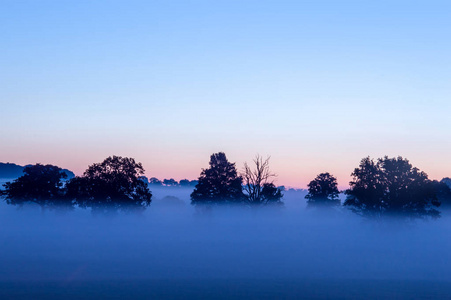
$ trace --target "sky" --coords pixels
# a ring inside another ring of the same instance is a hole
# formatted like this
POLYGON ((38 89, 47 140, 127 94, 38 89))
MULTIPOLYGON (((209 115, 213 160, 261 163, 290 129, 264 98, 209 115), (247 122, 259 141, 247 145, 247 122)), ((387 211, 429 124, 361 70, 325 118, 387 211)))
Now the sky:
POLYGON ((148 177, 197 179, 202 168, 207 168, 211 153, 223 151, 239 170, 257 154, 271 157, 271 169, 278 174, 276 184, 302 188, 320 172, 329 172, 336 176, 341 188, 347 188, 351 173, 363 157, 403 156, 434 179, 451 176, 451 3, 446 1, 149 1, 18 1, 0 0, 0 161, 22 164, 47 163, 70 169, 79 175, 90 165, 112 155, 133 157, 144 165, 148 177))

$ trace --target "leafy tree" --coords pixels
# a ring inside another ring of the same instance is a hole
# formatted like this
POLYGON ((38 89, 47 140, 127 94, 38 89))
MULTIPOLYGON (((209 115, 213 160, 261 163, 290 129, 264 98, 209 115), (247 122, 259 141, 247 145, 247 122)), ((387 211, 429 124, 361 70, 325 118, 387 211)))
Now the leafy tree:
POLYGON ((193 204, 208 203, 222 203, 239 202, 243 201, 242 184, 242 178, 238 174, 234 163, 230 163, 223 152, 219 152, 211 155, 208 169, 203 169, 194 190, 191 194, 191 200, 193 204))
POLYGON ((440 182, 435 180, 431 181, 432 187, 436 195, 439 202, 440 202, 442 207, 448 209, 451 207, 451 190, 450 186, 446 183, 446 179, 442 179, 440 182))
POLYGON ((190 186, 190 181, 187 179, 183 179, 179 181, 179 185, 182 187, 186 187, 190 186))
POLYGON ((198 181, 196 180, 191 180, 191 181, 187 179, 182 179, 181 181, 180 179, 179 186, 184 187, 193 187, 197 185, 198 181))
POLYGON ((369 215, 374 215, 379 216, 385 208, 384 198, 385 192, 387 188, 385 179, 380 167, 380 163, 375 161, 369 157, 366 157, 361 160, 359 167, 355 169, 351 175, 354 179, 350 183, 351 188, 345 192, 348 196, 344 204, 346 206, 350 206, 355 210, 359 210, 364 212, 369 215))
POLYGON ((308 193, 305 197, 308 201, 308 206, 315 205, 315 206, 322 205, 327 206, 340 205, 339 195, 339 191, 337 187, 337 179, 331 174, 326 172, 320 174, 313 180, 308 184, 308 193))
POLYGON ((152 195, 148 188, 147 184, 140 177, 145 173, 141 163, 136 163, 134 159, 125 157, 113 156, 106 159, 101 163, 96 163, 88 167, 83 176, 74 178, 67 183, 67 197, 76 199, 78 204, 83 207, 99 208, 104 207, 115 207, 124 209, 148 206, 150 204, 152 195))
POLYGON ((158 179, 154 177, 153 177, 149 179, 149 184, 161 186, 163 184, 162 181, 161 181, 158 179))
POLYGON ((350 189, 346 191, 347 197, 344 205, 349 206, 355 211, 359 213, 371 216, 380 217, 386 215, 402 214, 414 218, 429 216, 438 217, 440 213, 434 208, 440 206, 432 181, 429 180, 427 174, 418 170, 410 164, 408 160, 401 157, 393 158, 389 158, 386 156, 376 162, 368 157, 363 159, 358 167, 352 172, 353 179, 350 183, 350 189))
POLYGON ((50 165, 35 164, 26 166, 23 171, 24 174, 20 177, 12 182, 8 182, 4 185, 5 189, 2 193, 6 196, 7 203, 12 204, 22 204, 26 202, 31 202, 39 204, 43 207, 51 205, 62 204, 70 204, 70 202, 64 200, 63 184, 62 180, 67 178, 67 174, 60 168, 56 166, 50 165))
POLYGON ((270 171, 269 164, 269 157, 264 160, 261 156, 257 155, 253 161, 256 168, 251 169, 247 163, 245 163, 242 175, 244 183, 243 191, 246 197, 246 201, 251 204, 258 204, 281 203, 282 194, 281 190, 275 187, 272 180, 276 175, 270 171))
POLYGON ((445 184, 451 189, 451 178, 447 177, 443 178, 440 182, 440 183, 444 183, 445 184))
POLYGON ((142 180, 146 185, 149 184, 149 179, 145 176, 139 176, 140 180, 142 180))
POLYGON ((163 180, 163 184, 166 186, 177 186, 179 185, 177 181, 172 178, 170 179, 165 179, 163 180))
POLYGON ((268 204, 282 204, 281 200, 283 196, 282 189, 281 189, 277 187, 272 183, 264 183, 263 186, 261 193, 261 203, 268 204))

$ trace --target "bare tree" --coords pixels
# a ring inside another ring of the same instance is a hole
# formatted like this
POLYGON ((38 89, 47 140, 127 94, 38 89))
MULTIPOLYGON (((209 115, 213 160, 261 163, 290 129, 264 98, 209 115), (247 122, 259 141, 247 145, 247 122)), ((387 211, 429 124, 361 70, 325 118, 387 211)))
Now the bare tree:
POLYGON ((246 162, 244 165, 244 169, 241 175, 242 176, 244 185, 243 190, 249 204, 254 204, 280 203, 282 196, 281 190, 275 187, 273 180, 277 175, 270 171, 269 164, 270 156, 264 159, 259 155, 257 155, 253 161, 256 168, 252 169, 246 162))

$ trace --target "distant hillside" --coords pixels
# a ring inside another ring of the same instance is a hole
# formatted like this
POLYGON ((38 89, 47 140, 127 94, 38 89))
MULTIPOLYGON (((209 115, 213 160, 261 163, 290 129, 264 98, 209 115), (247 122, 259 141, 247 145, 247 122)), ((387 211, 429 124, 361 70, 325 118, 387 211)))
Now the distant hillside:
MULTIPOLYGON (((23 175, 23 170, 26 166, 22 166, 12 163, 0 163, 0 178, 14 179, 19 177, 23 175)), ((67 174, 67 179, 71 179, 71 178, 75 177, 75 175, 72 171, 65 169, 62 170, 67 174)))
POLYGON ((10 163, 0 163, 0 178, 16 178, 20 177, 23 173, 23 170, 24 168, 25 167, 10 163))

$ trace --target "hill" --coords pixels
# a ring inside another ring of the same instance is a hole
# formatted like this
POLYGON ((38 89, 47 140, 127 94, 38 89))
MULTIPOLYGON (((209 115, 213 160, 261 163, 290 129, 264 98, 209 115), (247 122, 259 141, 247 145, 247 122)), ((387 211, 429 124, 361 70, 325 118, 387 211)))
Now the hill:
MULTIPOLYGON (((12 163, 0 163, 0 178, 15 179, 23 175, 23 169, 27 166, 22 166, 12 163)), ((62 170, 67 174, 67 179, 71 179, 71 178, 75 177, 75 175, 72 171, 65 169, 62 170)))

